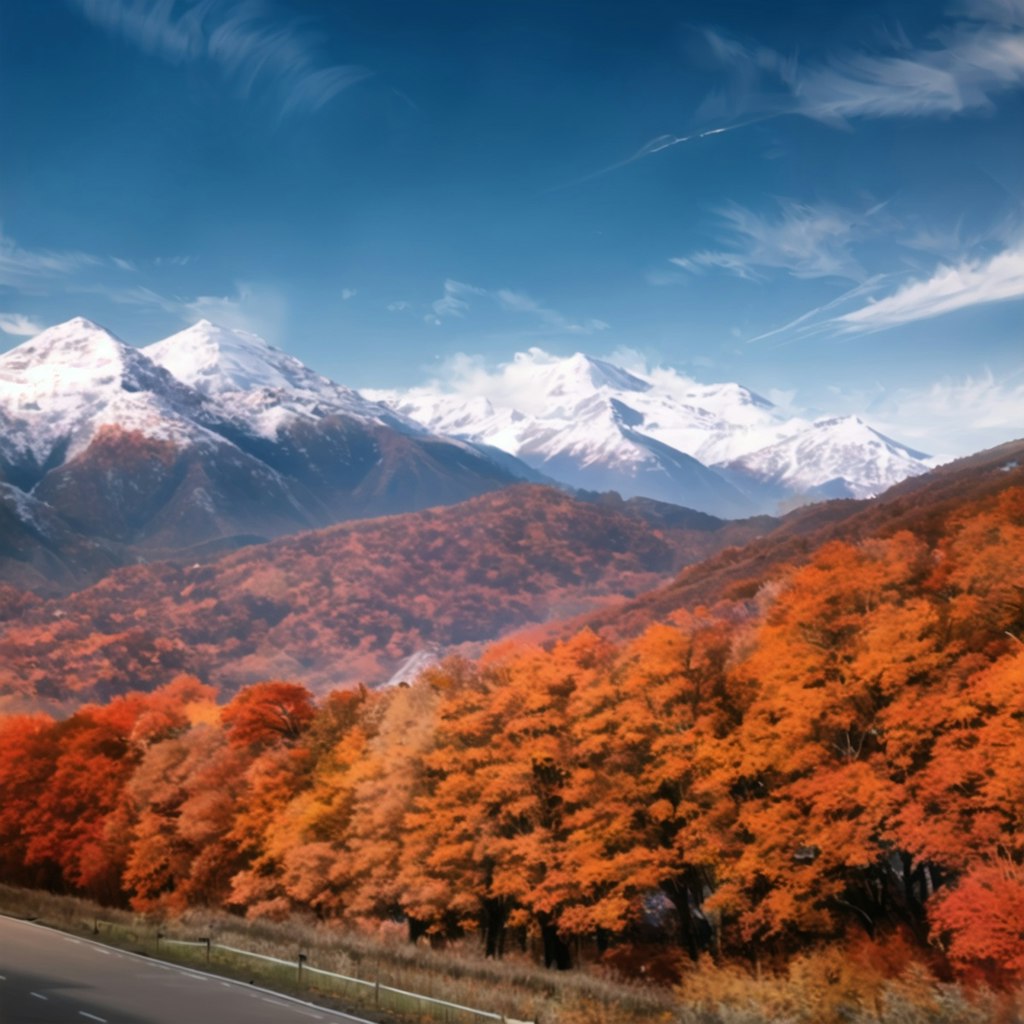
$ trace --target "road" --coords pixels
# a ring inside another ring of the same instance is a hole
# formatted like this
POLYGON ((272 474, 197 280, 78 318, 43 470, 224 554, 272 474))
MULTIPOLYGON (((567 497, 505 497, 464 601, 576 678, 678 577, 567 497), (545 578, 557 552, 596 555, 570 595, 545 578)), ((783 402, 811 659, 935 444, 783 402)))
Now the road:
POLYGON ((329 1024, 363 1024, 368 1022, 260 989, 110 948, 37 925, 0 917, 0 1024, 216 1024, 304 1024, 316 1020, 329 1024))

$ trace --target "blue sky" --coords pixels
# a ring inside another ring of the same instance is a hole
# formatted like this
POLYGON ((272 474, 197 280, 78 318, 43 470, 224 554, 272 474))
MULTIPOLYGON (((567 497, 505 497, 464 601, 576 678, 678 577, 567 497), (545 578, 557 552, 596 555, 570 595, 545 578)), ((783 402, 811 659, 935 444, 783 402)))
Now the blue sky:
POLYGON ((846 4, 804 0, 451 2, 447 0, 49 0, 0 4, 0 348, 55 322, 82 314, 143 345, 203 317, 256 331, 323 372, 353 386, 403 386, 452 373, 461 352, 493 365, 532 345, 560 355, 582 350, 637 365, 672 364, 702 380, 738 380, 803 413, 859 411, 880 428, 933 452, 956 455, 1024 432, 1024 0, 891 0, 846 4))

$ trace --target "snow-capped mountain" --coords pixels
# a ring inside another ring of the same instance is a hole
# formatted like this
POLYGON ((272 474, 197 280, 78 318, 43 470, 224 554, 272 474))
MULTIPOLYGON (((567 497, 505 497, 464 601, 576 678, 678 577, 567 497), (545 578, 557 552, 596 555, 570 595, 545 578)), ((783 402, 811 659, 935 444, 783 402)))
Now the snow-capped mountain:
POLYGON ((8 423, 2 469, 4 478, 44 503, 79 533, 119 543, 173 548, 229 535, 275 533, 311 525, 316 522, 276 469, 243 450, 216 430, 221 418, 216 408, 202 395, 103 328, 81 317, 47 330, 0 357, 0 406, 8 423))
POLYGON ((743 478, 752 479, 777 491, 781 497, 793 495, 817 498, 851 497, 856 498, 871 497, 907 478, 924 472, 927 455, 899 443, 874 430, 856 416, 819 419, 806 428, 774 444, 717 467, 742 484, 743 478))
POLYGON ((348 416, 367 423, 385 424, 410 433, 423 433, 423 428, 379 403, 369 401, 354 390, 338 384, 306 367, 300 360, 273 347, 257 335, 217 325, 203 319, 187 329, 141 349, 142 353, 181 381, 215 401, 222 413, 244 424, 262 436, 273 438, 281 427, 297 419, 317 420, 331 414, 348 416))
MULTIPOLYGON (((458 501, 507 484, 531 472, 504 453, 495 461, 469 443, 435 436, 417 424, 321 376, 256 337, 203 322, 144 351, 134 348, 87 319, 77 318, 47 330, 0 357, 0 479, 37 504, 35 523, 51 515, 78 534, 134 550, 165 551, 241 537, 267 537, 351 518, 401 512, 458 501)), ((31 526, 21 513, 29 508, 7 495, 10 514, 31 526)))
POLYGON ((406 392, 364 391, 431 429, 498 447, 557 480, 576 486, 668 501, 726 517, 777 511, 785 503, 837 495, 869 496, 910 475, 926 471, 925 456, 879 435, 858 420, 821 420, 813 422, 785 415, 767 400, 737 383, 702 384, 668 370, 642 375, 580 353, 561 359, 535 349, 519 354, 496 375, 486 378, 488 393, 464 397, 437 387, 421 387, 406 392))
POLYGON ((207 549, 333 523, 451 503, 539 474, 581 489, 652 498, 731 518, 780 509, 796 500, 873 494, 926 468, 923 455, 881 435, 856 418, 808 421, 787 417, 766 400, 738 384, 701 384, 668 370, 643 375, 583 354, 560 360, 536 349, 518 356, 480 392, 467 397, 434 386, 404 393, 358 392, 329 380, 256 336, 203 322, 140 350, 88 320, 78 318, 58 325, 0 356, 0 500, 20 561, 60 574, 61 551, 74 547, 92 566, 200 545, 207 549))
POLYGON ((8 454, 43 467, 59 453, 60 461, 67 461, 86 449, 102 427, 117 427, 181 444, 196 442, 215 443, 220 439, 199 425, 203 417, 203 399, 136 350, 89 320, 76 318, 45 331, 0 357, 0 412, 8 454))

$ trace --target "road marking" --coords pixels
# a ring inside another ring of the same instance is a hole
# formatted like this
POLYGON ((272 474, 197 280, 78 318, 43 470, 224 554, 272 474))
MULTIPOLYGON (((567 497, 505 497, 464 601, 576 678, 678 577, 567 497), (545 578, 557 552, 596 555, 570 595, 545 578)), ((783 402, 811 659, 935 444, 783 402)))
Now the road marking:
MULTIPOLYGON (((296 997, 272 992, 271 990, 257 986, 251 980, 248 986, 241 982, 229 983, 229 987, 234 987, 241 992, 246 992, 254 997, 261 992, 270 995, 278 995, 280 999, 287 1001, 283 1005, 293 1008, 300 1007, 312 1010, 322 1010, 327 1020, 336 1020, 345 1024, 373 1024, 367 1019, 324 1007, 296 997)), ((58 929, 35 921, 20 922, 0 913, 0 923, 7 922, 24 925, 55 936, 62 935, 58 929)), ((124 956, 150 966, 158 966, 166 970, 173 970, 174 967, 155 958, 138 953, 124 952, 124 956)), ((101 948, 95 940, 83 939, 79 941, 93 948, 101 948)), ((206 977, 221 981, 220 976, 197 972, 206 977)))
POLYGON ((6 976, 0 975, 0 981, 5 981, 7 980, 6 976))
POLYGON ((32 991, 30 995, 38 999, 46 1001, 48 997, 32 991))
POLYGON ((107 1024, 106 1019, 97 1016, 92 1014, 85 1011, 79 1011, 79 1015, 92 1020, 100 1023, 98 1024, 107 1024))

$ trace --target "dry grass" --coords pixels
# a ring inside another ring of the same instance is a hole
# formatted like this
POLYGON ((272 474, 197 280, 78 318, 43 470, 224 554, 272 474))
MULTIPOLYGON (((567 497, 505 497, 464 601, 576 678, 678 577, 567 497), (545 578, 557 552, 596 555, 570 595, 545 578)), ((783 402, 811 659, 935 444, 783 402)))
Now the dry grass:
MULTIPOLYGON (((493 962, 466 950, 434 950, 406 942, 399 931, 373 936, 294 918, 279 922, 246 920, 219 912, 192 910, 171 922, 102 907, 84 900, 0 885, 0 910, 81 934, 98 928, 97 938, 150 954, 200 965, 205 959, 205 950, 158 943, 157 936, 195 941, 209 936, 213 942, 291 961, 302 951, 309 965, 435 998, 541 1024, 671 1024, 678 1003, 670 992, 649 986, 627 984, 588 970, 557 974, 541 969, 522 956, 493 962)), ((295 993, 297 971, 217 955, 211 968, 247 980, 252 976, 266 985, 295 993)), ((367 992, 349 989, 348 1006, 367 1013, 367 992)), ((322 981, 307 973, 303 990, 307 994, 322 981)), ((411 1007, 408 1012, 412 1019, 434 1020, 411 1007)), ((319 994, 338 996, 325 985, 319 994)))
MULTIPOLYGON (((521 954, 495 963, 468 949, 435 950, 407 943, 400 929, 383 929, 371 935, 295 918, 280 922, 243 920, 220 912, 193 910, 170 922, 100 907, 87 901, 0 885, 0 910, 80 933, 99 929, 98 939, 196 965, 205 962, 205 949, 158 943, 157 935, 195 941, 209 936, 214 942, 294 962, 302 951, 310 966, 538 1024, 918 1024, 1010 1024, 1024 1020, 1024 994, 998 993, 980 985, 969 987, 939 983, 896 938, 886 946, 825 947, 794 958, 784 970, 756 978, 744 967, 703 962, 688 968, 675 992, 652 985, 623 983, 593 967, 560 974, 542 970, 521 954)), ((374 1002, 372 989, 334 985, 307 972, 301 991, 380 1019, 428 1021, 439 1019, 414 1001, 374 1002)), ((296 969, 216 953, 211 969, 289 992, 299 991, 296 969)), ((442 1020, 473 1022, 450 1012, 442 1020)))

